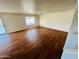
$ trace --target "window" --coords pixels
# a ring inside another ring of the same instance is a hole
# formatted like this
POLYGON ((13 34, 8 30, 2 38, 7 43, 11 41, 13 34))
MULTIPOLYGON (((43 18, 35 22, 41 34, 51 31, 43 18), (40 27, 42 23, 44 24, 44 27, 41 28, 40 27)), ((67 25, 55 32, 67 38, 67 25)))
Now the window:
POLYGON ((35 17, 25 17, 26 25, 31 25, 35 24, 35 17))

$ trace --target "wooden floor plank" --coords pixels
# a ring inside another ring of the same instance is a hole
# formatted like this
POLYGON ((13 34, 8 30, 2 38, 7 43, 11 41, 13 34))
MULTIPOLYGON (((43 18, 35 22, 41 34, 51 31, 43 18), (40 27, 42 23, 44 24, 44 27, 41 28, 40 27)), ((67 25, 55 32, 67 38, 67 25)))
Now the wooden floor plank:
POLYGON ((60 31, 52 29, 41 27, 36 27, 38 28, 33 28, 22 31, 9 34, 1 35, 0 38, 0 55, 3 56, 1 55, 5 56, 6 55, 10 57, 4 57, 2 58, 9 59, 60 59, 61 54, 63 50, 63 46, 64 46, 67 35, 67 32, 60 31))

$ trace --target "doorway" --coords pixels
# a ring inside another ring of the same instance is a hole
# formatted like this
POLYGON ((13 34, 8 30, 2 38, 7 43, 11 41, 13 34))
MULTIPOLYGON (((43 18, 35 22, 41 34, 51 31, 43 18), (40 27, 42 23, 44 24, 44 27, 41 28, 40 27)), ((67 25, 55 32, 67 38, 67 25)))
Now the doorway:
POLYGON ((0 35, 3 34, 7 33, 6 32, 5 27, 2 20, 2 17, 0 17, 0 35))

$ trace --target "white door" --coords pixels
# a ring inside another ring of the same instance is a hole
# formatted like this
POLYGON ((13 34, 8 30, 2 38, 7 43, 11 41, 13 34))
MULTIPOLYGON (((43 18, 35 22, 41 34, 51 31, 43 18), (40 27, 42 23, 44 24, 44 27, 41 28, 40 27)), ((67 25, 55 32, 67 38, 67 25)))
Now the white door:
MULTIPOLYGON (((76 11, 75 15, 74 15, 74 18, 73 18, 72 24, 70 29, 70 31, 68 35, 67 40, 66 40, 66 43, 64 48, 64 50, 62 55, 62 58, 61 59, 78 59, 78 14, 77 15, 78 11, 76 11)), ((78 10, 78 9, 77 9, 78 10)))
POLYGON ((2 18, 0 18, 0 34, 5 34, 6 33, 2 20, 2 18))
POLYGON ((64 48, 67 49, 77 49, 78 47, 78 17, 77 13, 78 13, 77 10, 74 16, 70 30, 69 34, 68 35, 66 43, 64 48))

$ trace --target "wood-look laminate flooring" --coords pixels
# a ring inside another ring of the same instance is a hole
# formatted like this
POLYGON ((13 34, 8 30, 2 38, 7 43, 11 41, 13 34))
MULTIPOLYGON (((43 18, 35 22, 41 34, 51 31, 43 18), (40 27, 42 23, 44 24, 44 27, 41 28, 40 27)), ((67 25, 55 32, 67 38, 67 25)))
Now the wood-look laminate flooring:
POLYGON ((38 28, 33 28, 22 31, 17 32, 9 34, 0 35, 0 59, 60 59, 63 49, 63 45, 64 46, 67 35, 67 32, 60 31, 52 29, 41 27, 36 27, 38 28))

